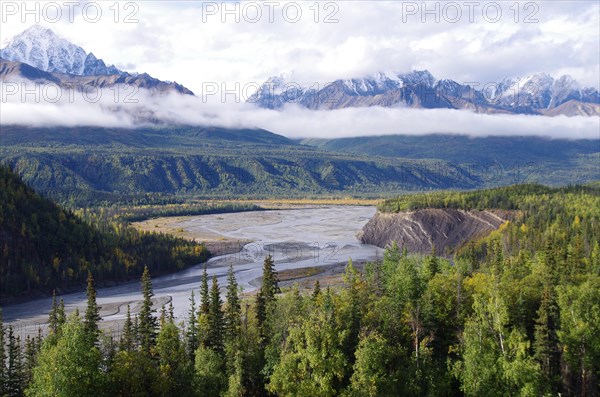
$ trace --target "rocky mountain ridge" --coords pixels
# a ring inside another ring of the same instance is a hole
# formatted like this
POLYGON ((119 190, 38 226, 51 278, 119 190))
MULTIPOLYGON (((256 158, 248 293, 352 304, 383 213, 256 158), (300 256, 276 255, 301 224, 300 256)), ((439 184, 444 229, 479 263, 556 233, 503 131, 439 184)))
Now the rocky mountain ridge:
POLYGON ((262 108, 279 109, 291 102, 312 110, 328 110, 352 107, 367 107, 376 106, 389 107, 465 109, 475 112, 491 114, 498 113, 544 115, 600 115, 600 95, 594 87, 583 88, 570 76, 566 75, 556 79, 544 73, 535 74, 524 78, 503 79, 498 83, 486 84, 481 88, 474 84, 463 84, 447 79, 438 80, 427 70, 399 74, 391 73, 378 73, 370 76, 348 79, 339 79, 324 85, 315 84, 308 86, 295 83, 292 76, 281 75, 269 78, 248 101, 262 108))

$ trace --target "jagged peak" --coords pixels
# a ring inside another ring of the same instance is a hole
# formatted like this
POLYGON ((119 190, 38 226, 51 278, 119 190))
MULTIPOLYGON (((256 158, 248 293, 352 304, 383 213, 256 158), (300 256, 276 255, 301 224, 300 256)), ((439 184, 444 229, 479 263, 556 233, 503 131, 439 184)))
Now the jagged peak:
POLYGON ((88 53, 81 47, 57 35, 52 29, 37 24, 31 26, 11 39, 6 47, 0 51, 0 56, 5 59, 24 63, 46 72, 55 72, 76 75, 94 75, 117 74, 123 73, 113 66, 107 67, 105 63, 92 53, 88 53))

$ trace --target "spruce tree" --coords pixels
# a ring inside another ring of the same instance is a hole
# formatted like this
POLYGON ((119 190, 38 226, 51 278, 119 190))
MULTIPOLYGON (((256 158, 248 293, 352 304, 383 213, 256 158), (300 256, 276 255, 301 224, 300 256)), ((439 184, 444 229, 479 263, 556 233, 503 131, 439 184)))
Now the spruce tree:
POLYGON ((208 334, 208 344, 213 350, 222 355, 224 351, 224 337, 223 339, 224 324, 222 308, 222 301, 220 295, 220 290, 216 276, 214 276, 212 282, 208 320, 209 327, 208 334))
POLYGON ((134 348, 134 344, 133 325, 131 317, 130 305, 127 305, 127 316, 123 328, 123 330, 120 341, 120 347, 119 347, 121 351, 132 351, 134 348))
POLYGON ((274 266, 273 258, 269 255, 264 259, 263 269, 262 284, 260 289, 257 294, 256 312, 257 320, 260 336, 264 343, 266 336, 264 325, 265 321, 266 321, 269 308, 275 300, 275 295, 280 292, 277 276, 274 266))
POLYGON ((159 324, 161 328, 164 326, 167 321, 168 317, 167 314, 167 310, 165 305, 164 304, 161 308, 159 318, 159 324))
POLYGON ((232 265, 230 265, 228 273, 228 283, 226 296, 227 302, 225 313, 225 338, 227 342, 234 342, 238 340, 240 336, 241 326, 241 311, 240 300, 238 294, 238 285, 234 274, 232 265))
POLYGON ((168 317, 171 322, 173 322, 175 321, 174 308, 172 300, 169 302, 168 311, 168 317))
POLYGON ((198 326, 196 308, 195 295, 192 289, 190 299, 190 309, 188 313, 188 325, 186 334, 188 354, 189 354, 191 360, 193 360, 195 356, 195 352, 198 347, 198 326))
POLYGON ((87 287, 87 306, 85 314, 84 323, 84 329, 94 344, 98 344, 98 338, 100 333, 99 329, 98 324, 101 320, 99 313, 99 309, 97 305, 96 296, 96 291, 94 285, 94 280, 92 274, 88 270, 87 287))
POLYGON ((14 331, 12 326, 9 326, 8 331, 8 349, 6 373, 5 391, 8 396, 21 396, 22 394, 23 376, 22 355, 19 337, 15 336, 14 331))
POLYGON ((49 328, 51 333, 56 335, 58 332, 59 325, 58 324, 58 312, 57 314, 58 308, 56 298, 56 293, 57 292, 53 291, 52 304, 51 310, 50 310, 48 322, 49 324, 49 328))
POLYGON ((66 322, 66 317, 65 304, 63 299, 61 298, 56 312, 56 315, 58 327, 59 332, 66 322))
POLYGON ((559 312, 553 287, 547 284, 543 292, 541 303, 537 313, 539 315, 535 321, 534 340, 534 358, 539 362, 544 379, 544 383, 545 391, 555 396, 559 392, 560 360, 559 339, 557 333, 559 318, 559 312))
POLYGON ((349 363, 353 365, 354 361, 356 348, 358 344, 361 322, 361 308, 360 293, 361 283, 360 276, 354 267, 351 259, 349 259, 343 278, 348 288, 350 310, 348 328, 348 334, 344 344, 344 349, 343 349, 349 363))
POLYGON ((202 276, 201 283, 201 292, 200 299, 201 297, 200 308, 200 314, 204 314, 207 315, 209 311, 210 301, 208 281, 207 268, 205 263, 202 276))
POLYGON ((24 383, 28 384, 31 382, 33 374, 33 369, 35 368, 36 362, 37 351, 36 342, 35 338, 31 338, 28 334, 25 343, 25 349, 24 356, 25 354, 24 371, 24 383))
POLYGON ((142 307, 139 314, 139 318, 138 333, 142 352, 150 356, 151 349, 155 344, 158 325, 157 319, 154 315, 155 311, 152 306, 152 298, 154 295, 149 271, 147 266, 145 266, 141 281, 143 298, 142 307))

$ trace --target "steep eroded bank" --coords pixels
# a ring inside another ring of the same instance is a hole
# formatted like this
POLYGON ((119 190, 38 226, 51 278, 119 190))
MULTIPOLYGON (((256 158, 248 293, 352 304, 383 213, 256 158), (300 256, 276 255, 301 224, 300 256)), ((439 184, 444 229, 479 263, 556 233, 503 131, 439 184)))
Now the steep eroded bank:
POLYGON ((364 226, 358 237, 362 243, 374 245, 383 248, 395 241, 401 247, 405 247, 411 252, 429 253, 433 244, 435 244, 437 253, 442 254, 446 253, 448 248, 456 248, 471 240, 485 236, 497 228, 506 221, 514 218, 514 212, 498 210, 489 211, 448 209, 421 209, 413 211, 394 213, 385 213, 377 212, 373 218, 364 226))

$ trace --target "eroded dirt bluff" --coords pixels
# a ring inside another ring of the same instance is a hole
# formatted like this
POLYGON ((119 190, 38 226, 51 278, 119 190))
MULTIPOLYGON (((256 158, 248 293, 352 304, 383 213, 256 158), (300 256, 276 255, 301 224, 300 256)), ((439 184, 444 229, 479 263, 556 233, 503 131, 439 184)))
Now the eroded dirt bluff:
POLYGON ((489 211, 446 209, 422 209, 414 211, 395 213, 385 213, 377 212, 373 218, 364 226, 358 237, 362 243, 369 244, 384 248, 396 241, 398 246, 407 248, 409 252, 429 253, 433 244, 435 244, 437 253, 442 254, 446 253, 446 248, 456 248, 471 240, 485 236, 505 222, 513 218, 515 214, 509 211, 493 210, 489 211))

